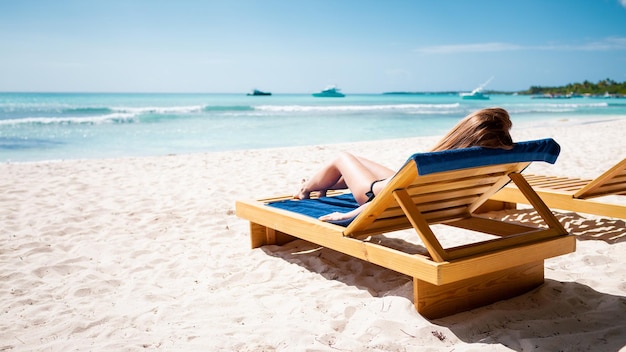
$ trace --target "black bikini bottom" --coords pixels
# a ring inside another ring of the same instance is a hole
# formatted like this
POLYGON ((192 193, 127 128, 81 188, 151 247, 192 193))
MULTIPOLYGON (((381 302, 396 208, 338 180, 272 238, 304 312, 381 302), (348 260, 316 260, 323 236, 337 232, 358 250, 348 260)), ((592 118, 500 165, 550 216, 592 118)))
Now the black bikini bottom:
POLYGON ((375 197, 375 195, 373 191, 373 188, 375 184, 384 180, 385 179, 379 179, 381 180, 376 180, 372 182, 370 186, 370 190, 364 194, 368 197, 366 203, 372 201, 375 197))

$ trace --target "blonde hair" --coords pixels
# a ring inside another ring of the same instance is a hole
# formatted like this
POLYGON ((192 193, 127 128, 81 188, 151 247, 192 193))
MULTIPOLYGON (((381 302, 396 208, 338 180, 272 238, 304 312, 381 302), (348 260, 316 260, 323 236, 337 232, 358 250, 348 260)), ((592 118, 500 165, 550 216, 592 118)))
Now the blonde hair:
POLYGON ((511 149, 513 146, 513 142, 509 132, 512 126, 508 112, 504 109, 500 108, 486 108, 475 112, 467 116, 462 120, 441 140, 436 144, 432 151, 438 151, 465 148, 476 146, 494 148, 511 149))

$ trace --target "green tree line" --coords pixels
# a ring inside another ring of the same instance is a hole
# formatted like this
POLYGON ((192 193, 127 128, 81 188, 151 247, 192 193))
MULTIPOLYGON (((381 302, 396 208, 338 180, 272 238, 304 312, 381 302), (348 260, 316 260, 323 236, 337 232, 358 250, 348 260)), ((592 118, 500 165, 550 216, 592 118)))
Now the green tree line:
POLYGON ((586 80, 581 83, 571 83, 564 86, 557 87, 553 87, 531 86, 528 90, 519 92, 519 94, 529 94, 533 95, 540 94, 544 94, 563 95, 572 93, 577 94, 603 95, 606 93, 613 95, 626 95, 626 81, 620 83, 607 78, 596 83, 592 83, 586 80))

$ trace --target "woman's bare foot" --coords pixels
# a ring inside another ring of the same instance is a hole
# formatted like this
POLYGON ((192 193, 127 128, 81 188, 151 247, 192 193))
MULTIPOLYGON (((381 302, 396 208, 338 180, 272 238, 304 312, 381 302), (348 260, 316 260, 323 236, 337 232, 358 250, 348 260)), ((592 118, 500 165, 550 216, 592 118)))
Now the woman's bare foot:
MULTIPOLYGON (((308 183, 306 179, 302 179, 302 182, 300 190, 293 195, 293 198, 302 200, 303 199, 308 199, 311 197, 311 193, 315 191, 308 190, 307 185, 308 183)), ((327 190, 318 190, 320 191, 316 191, 318 197, 326 197, 327 193, 327 190)))
POLYGON ((307 183, 306 179, 302 179, 300 190, 293 195, 293 198, 302 200, 303 199, 308 199, 310 198, 310 194, 311 192, 306 190, 306 185, 307 183))

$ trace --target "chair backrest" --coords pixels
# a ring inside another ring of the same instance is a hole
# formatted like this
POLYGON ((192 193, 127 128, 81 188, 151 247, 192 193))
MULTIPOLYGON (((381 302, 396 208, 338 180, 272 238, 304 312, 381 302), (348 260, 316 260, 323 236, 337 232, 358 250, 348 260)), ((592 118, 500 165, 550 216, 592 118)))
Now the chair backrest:
POLYGON ((429 224, 458 220, 466 218, 492 195, 511 181, 508 174, 521 172, 533 161, 555 162, 560 151, 559 146, 552 138, 518 143, 510 150, 474 147, 470 148, 427 153, 414 154, 380 193, 346 229, 343 235, 359 237, 408 228, 412 226, 394 194, 401 190, 406 192, 429 224))
POLYGON ((582 198, 580 199, 598 197, 606 195, 612 195, 617 194, 626 195, 626 158, 596 178, 574 194, 574 198, 582 198))

